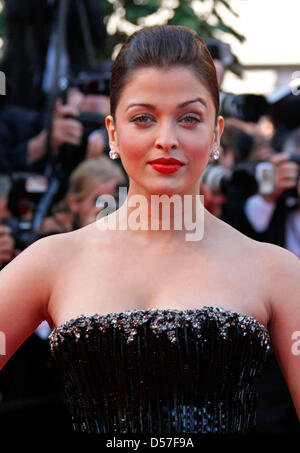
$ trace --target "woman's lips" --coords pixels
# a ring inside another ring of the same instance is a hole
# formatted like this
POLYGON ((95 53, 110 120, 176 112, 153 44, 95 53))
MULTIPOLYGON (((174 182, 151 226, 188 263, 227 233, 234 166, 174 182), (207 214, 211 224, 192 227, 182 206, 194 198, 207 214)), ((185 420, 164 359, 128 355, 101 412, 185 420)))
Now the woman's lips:
POLYGON ((168 164, 154 163, 150 162, 150 164, 152 167, 152 168, 161 173, 166 173, 168 174, 173 173, 180 169, 183 165, 181 164, 168 164))

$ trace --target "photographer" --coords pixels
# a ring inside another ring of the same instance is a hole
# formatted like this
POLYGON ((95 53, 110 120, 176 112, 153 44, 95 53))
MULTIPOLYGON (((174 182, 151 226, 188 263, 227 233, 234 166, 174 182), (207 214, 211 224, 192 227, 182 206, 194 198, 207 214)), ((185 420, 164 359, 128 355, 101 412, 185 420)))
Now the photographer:
MULTIPOLYGON (((61 99, 57 99, 54 113, 52 130, 51 135, 51 144, 55 155, 59 154, 60 149, 64 145, 72 145, 75 147, 80 147, 83 138, 84 128, 81 122, 74 117, 78 116, 80 112, 92 111, 104 115, 108 115, 107 106, 107 98, 98 94, 99 100, 89 99, 89 95, 84 95, 75 89, 71 89, 71 94, 69 95, 67 104, 63 105, 61 99)), ((32 138, 28 143, 28 148, 27 159, 30 163, 41 158, 46 153, 46 138, 47 132, 44 128, 37 136, 32 138)), ((86 152, 86 158, 94 157, 98 157, 103 153, 105 146, 105 135, 98 132, 88 137, 86 152)))
MULTIPOLYGON (((37 151, 35 146, 34 150, 29 150, 29 143, 32 138, 38 136, 43 129, 44 115, 37 111, 27 109, 19 107, 9 106, 1 113, 0 124, 0 172, 10 174, 16 171, 31 171, 39 173, 44 171, 46 160, 42 153, 37 151)), ((44 132, 39 138, 40 143, 43 141, 42 135, 46 135, 44 132)))
POLYGON ((299 164, 289 160, 290 155, 284 152, 273 155, 269 161, 275 165, 275 186, 274 191, 270 194, 255 194, 248 198, 245 204, 244 209, 247 219, 253 229, 253 235, 262 241, 269 242, 279 245, 286 248, 294 253, 300 258, 300 225, 299 180, 299 164))
MULTIPOLYGON (((30 171, 38 173, 43 173, 47 164, 46 145, 48 131, 44 128, 45 116, 39 112, 18 107, 9 107, 1 114, 0 126, 0 171, 11 173, 15 171, 30 171), (5 168, 1 166, 1 162, 5 162, 5 168)), ((84 130, 82 123, 74 118, 82 112, 93 112, 103 116, 108 114, 108 98, 103 95, 85 95, 73 87, 68 94, 67 104, 63 105, 59 98, 56 103, 51 134, 51 144, 55 156, 59 155, 62 145, 69 145, 74 147, 74 167, 78 162, 79 155, 75 156, 76 150, 81 146, 84 130)), ((86 149, 86 158, 100 156, 106 147, 106 135, 101 130, 88 137, 86 149)))

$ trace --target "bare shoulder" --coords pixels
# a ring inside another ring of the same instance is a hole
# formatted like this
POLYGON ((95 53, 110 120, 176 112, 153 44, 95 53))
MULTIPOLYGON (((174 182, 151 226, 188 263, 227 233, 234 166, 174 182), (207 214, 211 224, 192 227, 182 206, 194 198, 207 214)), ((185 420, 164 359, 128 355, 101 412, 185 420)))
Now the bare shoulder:
POLYGON ((278 289, 288 284, 289 282, 295 284, 300 283, 300 260, 294 253, 280 246, 268 243, 254 241, 257 249, 257 252, 266 270, 266 276, 270 279, 271 287, 278 289))
POLYGON ((55 277, 55 273, 59 267, 63 264, 64 259, 71 254, 72 249, 71 245, 74 241, 73 237, 67 233, 63 233, 44 237, 37 240, 21 252, 0 271, 0 286, 4 282, 26 280, 29 287, 29 282, 34 283, 35 290, 41 295, 43 300, 47 300, 51 291, 52 282, 55 277))
POLYGON ((79 242, 79 236, 77 231, 71 231, 73 232, 61 233, 54 234, 39 239, 23 252, 22 253, 27 252, 26 253, 31 255, 32 259, 37 259, 41 266, 45 265, 48 270, 54 270, 63 265, 65 260, 72 256, 75 251, 76 244, 79 242))
POLYGON ((76 257, 79 251, 88 241, 93 239, 96 229, 94 225, 88 225, 84 227, 70 232, 63 233, 59 233, 44 237, 36 241, 36 247, 37 253, 43 254, 48 251, 50 253, 49 257, 53 262, 56 265, 64 264, 66 260, 76 257))
POLYGON ((286 309, 290 308, 291 309, 296 308, 300 314, 300 260, 295 254, 282 247, 276 245, 265 243, 260 243, 259 252, 266 272, 266 276, 269 287, 270 297, 270 303, 272 307, 272 311, 274 315, 281 312, 283 305, 285 305, 286 309))
POLYGON ((261 285, 266 297, 266 303, 269 309, 269 313, 278 316, 282 312, 283 300, 285 301, 285 309, 289 306, 295 308, 294 305, 298 305, 298 309, 300 312, 300 260, 295 254, 280 246, 269 243, 256 241, 250 238, 222 221, 218 221, 218 226, 220 229, 218 234, 226 244, 224 248, 228 257, 238 260, 240 269, 247 269, 247 278, 256 286, 261 285))
POLYGON ((0 275, 3 274, 2 280, 5 274, 10 275, 23 275, 30 274, 35 282, 35 287, 40 289, 40 294, 45 292, 45 300, 49 298, 57 276, 63 269, 65 270, 70 260, 75 259, 82 243, 82 235, 79 229, 71 232, 55 234, 43 237, 37 240, 25 249, 18 255, 1 271, 0 275))
POLYGON ((58 270, 60 270, 66 259, 70 257, 72 252, 72 244, 76 242, 75 235, 64 233, 38 239, 19 254, 0 271, 0 331, 4 333, 6 341, 6 355, 0 358, 0 369, 16 350, 33 332, 36 328, 44 319, 48 320, 47 311, 47 306, 58 270))
POLYGON ((54 283, 58 275, 65 273, 70 264, 82 259, 83 253, 88 256, 98 247, 104 246, 106 236, 105 231, 98 231, 95 223, 94 223, 73 231, 64 233, 55 234, 42 238, 36 242, 36 252, 43 261, 49 272, 51 271, 54 283))
POLYGON ((300 260, 295 254, 280 246, 273 244, 254 240, 246 236, 235 229, 227 225, 227 233, 230 238, 229 242, 236 245, 239 249, 240 256, 248 262, 249 270, 253 270, 253 275, 260 275, 268 300, 268 304, 273 319, 283 316, 283 311, 292 313, 294 309, 300 316, 300 260))
POLYGON ((228 249, 234 249, 236 253, 242 256, 248 260, 248 264, 250 264, 249 260, 253 257, 255 265, 257 260, 262 261, 260 260, 267 259, 268 255, 273 253, 276 255, 280 254, 281 251, 285 252, 286 250, 281 247, 271 244, 257 241, 247 236, 230 225, 220 219, 217 219, 217 226, 215 235, 228 246, 228 249))
POLYGON ((268 292, 270 312, 271 314, 268 326, 276 358, 289 389, 297 413, 300 421, 300 400, 299 381, 300 377, 299 356, 299 349, 297 340, 300 334, 300 260, 296 255, 282 247, 266 243, 260 243, 256 246, 264 269, 265 283, 268 292))
POLYGON ((297 265, 300 261, 293 253, 280 246, 269 243, 257 241, 247 236, 225 222, 217 218, 218 227, 217 234, 221 237, 223 237, 228 244, 233 245, 243 253, 248 252, 253 252, 260 260, 264 260, 267 267, 274 265, 274 271, 276 266, 284 264, 288 261, 293 262, 297 265))

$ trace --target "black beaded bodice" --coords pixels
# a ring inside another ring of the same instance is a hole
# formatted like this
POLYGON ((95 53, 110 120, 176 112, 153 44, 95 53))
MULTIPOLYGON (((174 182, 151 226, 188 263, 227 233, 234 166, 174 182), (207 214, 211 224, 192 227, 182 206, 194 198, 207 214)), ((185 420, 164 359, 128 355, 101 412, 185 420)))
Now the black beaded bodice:
POLYGON ((70 408, 75 431, 110 433, 190 433, 213 432, 255 432, 257 383, 270 346, 269 334, 265 327, 252 317, 218 307, 204 307, 200 309, 178 310, 136 310, 102 315, 86 316, 82 315, 55 328, 49 336, 51 351, 64 381, 66 400, 70 408))

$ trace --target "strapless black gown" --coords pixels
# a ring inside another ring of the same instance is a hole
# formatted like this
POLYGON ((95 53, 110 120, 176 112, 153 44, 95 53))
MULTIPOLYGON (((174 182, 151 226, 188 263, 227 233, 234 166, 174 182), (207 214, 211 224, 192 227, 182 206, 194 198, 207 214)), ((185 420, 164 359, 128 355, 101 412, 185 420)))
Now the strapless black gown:
POLYGON ((49 336, 51 351, 64 381, 66 401, 70 409, 75 432, 124 433, 158 433, 255 432, 257 385, 270 345, 269 334, 265 327, 252 317, 218 307, 204 307, 200 309, 178 310, 136 310, 102 315, 86 316, 82 315, 55 328, 49 336))

